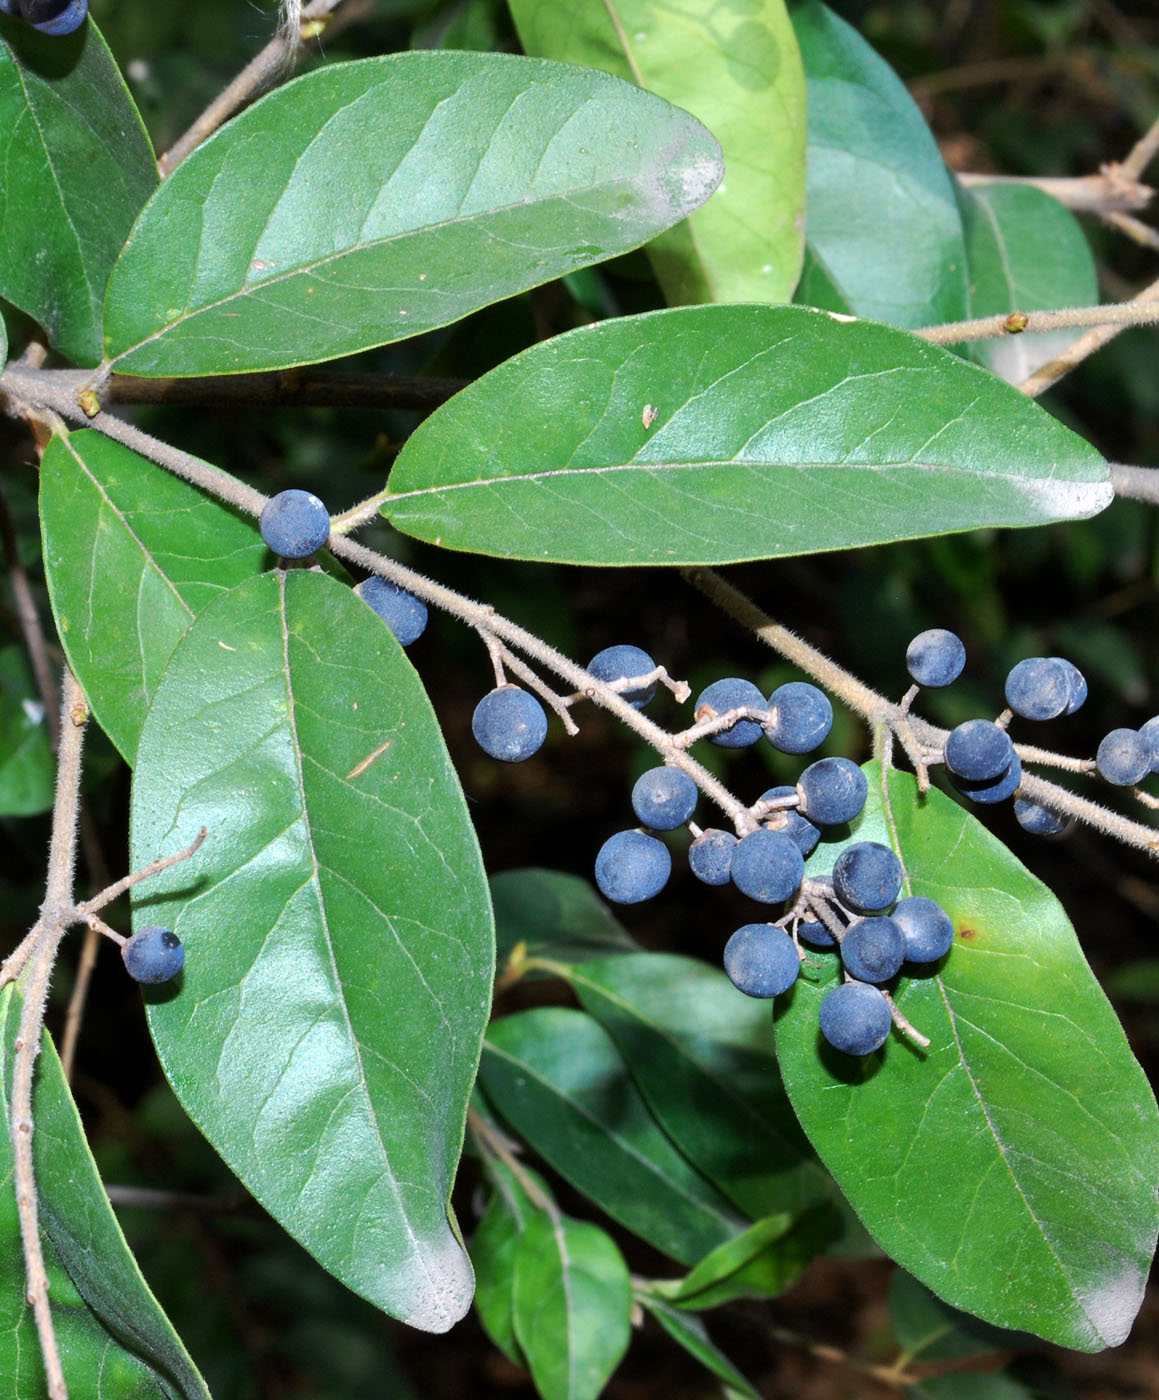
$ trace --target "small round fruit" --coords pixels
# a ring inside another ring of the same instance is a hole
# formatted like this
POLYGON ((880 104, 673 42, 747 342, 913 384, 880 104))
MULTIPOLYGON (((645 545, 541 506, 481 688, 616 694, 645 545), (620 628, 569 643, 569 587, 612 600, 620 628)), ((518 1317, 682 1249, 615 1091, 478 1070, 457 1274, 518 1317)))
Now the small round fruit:
MULTIPOLYGON (((773 810, 763 819, 762 824, 771 830, 782 830, 792 838, 807 859, 820 841, 820 830, 803 816, 796 807, 773 810)), ((793 786, 784 785, 765 790, 758 802, 764 802, 783 797, 797 796, 797 789, 793 786)))
POLYGON ((813 685, 802 682, 791 682, 780 686, 768 699, 769 718, 765 728, 765 735, 775 748, 786 754, 799 755, 811 752, 820 746, 829 733, 833 722, 832 706, 826 695, 813 685))
POLYGON ((971 783, 987 782, 1005 772, 1010 765, 1014 752, 1013 744, 1005 730, 992 721, 985 719, 973 719, 958 725, 947 737, 944 753, 945 764, 952 774, 971 783))
POLYGON ((330 534, 330 518, 324 503, 312 493, 295 488, 283 491, 270 498, 262 509, 259 519, 259 527, 263 540, 272 552, 283 558, 294 559, 308 558, 324 546, 330 534))
POLYGON ((976 783, 951 775, 958 790, 971 801, 981 804, 990 805, 1002 802, 1013 796, 1021 783, 1022 771, 1021 760, 1015 753, 1008 768, 996 777, 992 779, 976 783))
POLYGON ((837 941, 822 922, 809 920, 800 922, 797 927, 798 937, 812 946, 818 948, 832 948, 837 946, 837 941))
POLYGON ((865 841, 851 844, 837 857, 832 874, 834 890, 843 904, 860 914, 884 910, 899 897, 904 872, 900 860, 890 848, 880 843, 865 841))
POLYGON ((693 815, 698 798, 698 789, 692 778, 680 769, 665 765, 646 771, 635 783, 631 797, 633 809, 642 824, 656 830, 673 830, 687 823, 693 815))
POLYGON ((1151 770, 1151 757, 1149 744, 1139 732, 1128 728, 1118 728, 1107 734, 1100 743, 1095 758, 1097 773, 1106 781, 1114 786, 1133 787, 1145 778, 1151 770))
POLYGON ((507 684, 491 691, 478 703, 472 718, 472 731, 481 748, 493 758, 512 763, 526 761, 541 747, 547 735, 547 716, 542 706, 536 698, 518 686, 507 684))
POLYGON ((635 904, 654 897, 666 885, 671 869, 671 857, 667 847, 657 838, 641 832, 630 830, 617 833, 605 841, 595 860, 595 883, 607 899, 619 904, 635 904))
POLYGON ((1145 722, 1140 728, 1138 732, 1146 747, 1149 755, 1152 772, 1159 772, 1159 714, 1145 722))
POLYGON ((1069 715, 1074 713, 1080 708, 1087 698, 1088 690, 1086 679, 1074 664, 1064 658, 1057 657, 1049 659, 1059 662, 1066 669, 1069 685, 1069 698, 1064 714, 1069 715))
POLYGON ((732 854, 730 874, 733 884, 747 896, 763 903, 779 903, 794 897, 804 877, 804 859, 797 844, 784 832, 759 828, 739 840, 732 854))
POLYGON ((145 926, 126 941, 121 950, 126 969, 135 981, 145 984, 159 984, 169 981, 182 970, 185 958, 185 950, 179 938, 170 930, 161 926, 145 926))
POLYGON ((965 666, 966 654, 964 645, 957 635, 945 629, 934 628, 923 631, 912 639, 906 653, 906 667, 913 681, 919 685, 931 688, 945 687, 957 680, 965 666))
MULTIPOLYGON (((629 644, 617 644, 602 650, 593 657, 586 668, 591 675, 606 684, 650 674, 656 670, 656 664, 648 654, 640 648, 629 644)), ((642 709, 655 695, 658 683, 654 680, 639 688, 619 691, 620 697, 637 709, 642 709)))
POLYGON ((1060 834, 1068 825, 1067 820, 1049 809, 1025 797, 1015 799, 1014 806, 1015 817, 1022 828, 1031 834, 1042 836, 1050 836, 1060 834))
POLYGON ((801 774, 797 786, 803 815, 813 824, 819 826, 836 826, 852 821, 863 809, 868 792, 868 783, 865 775, 855 763, 843 757, 828 757, 809 765, 801 774))
POLYGON ((35 28, 41 32, 57 38, 73 33, 83 24, 87 11, 87 0, 18 0, 17 7, 21 15, 35 28))
POLYGON ((824 998, 819 1011, 819 1023, 822 1036, 836 1049, 851 1056, 863 1056, 878 1050, 888 1038, 892 1022, 889 1006, 883 995, 877 988, 861 982, 848 982, 835 988, 824 998))
POLYGON ((800 959, 796 946, 785 931, 770 924, 750 923, 736 930, 728 940, 723 955, 724 969, 731 982, 741 991, 752 997, 771 998, 782 994, 792 986, 799 973, 800 959))
POLYGON ((877 983, 888 982, 899 972, 906 956, 906 942, 902 929, 891 917, 878 915, 856 919, 847 929, 841 942, 841 958, 847 973, 859 981, 877 983))
POLYGON ((937 901, 923 896, 911 896, 900 900, 889 916, 901 930, 905 941, 905 960, 912 963, 935 963, 951 949, 954 937, 954 926, 948 914, 937 901))
POLYGON ((724 830, 709 828, 693 841, 688 850, 689 865, 694 877, 709 885, 720 886, 729 884, 732 854, 737 844, 737 836, 724 830))
POLYGON ((378 575, 372 575, 357 586, 353 591, 378 614, 394 634, 402 646, 409 646, 422 634, 428 622, 428 610, 422 600, 378 575))
POLYGON ((1045 720, 1055 718, 1067 711, 1072 695, 1072 670, 1058 658, 1035 657, 1026 659, 1016 664, 1008 674, 1005 685, 1005 694, 1008 706, 1017 714, 1028 719, 1045 720))
MULTIPOLYGON (((694 719, 698 723, 716 718, 732 710, 747 707, 767 714, 768 706, 762 693, 752 682, 739 678, 725 678, 709 685, 697 698, 694 708, 694 719)), ((762 723, 749 719, 740 719, 729 728, 711 736, 711 743, 724 747, 746 747, 756 743, 763 734, 762 723)))

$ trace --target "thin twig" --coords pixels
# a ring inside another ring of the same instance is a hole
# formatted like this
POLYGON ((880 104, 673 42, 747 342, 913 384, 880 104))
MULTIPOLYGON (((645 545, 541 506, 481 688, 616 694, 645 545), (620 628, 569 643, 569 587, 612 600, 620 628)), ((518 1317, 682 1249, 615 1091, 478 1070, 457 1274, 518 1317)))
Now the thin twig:
POLYGON ((1136 180, 1140 178, 1147 167, 1159 151, 1159 119, 1156 119, 1134 146, 1117 168, 1120 173, 1128 180, 1136 180))
MULTIPOLYGON (((227 120, 286 71, 288 58, 294 45, 284 31, 280 31, 266 45, 221 92, 188 128, 158 160, 158 170, 163 180, 188 155, 227 120)), ((340 0, 314 0, 302 10, 302 22, 321 20, 336 7, 340 0)))
POLYGON ((41 932, 24 972, 23 1000, 14 1057, 10 1129, 14 1160, 13 1168, 27 1282, 27 1296, 33 1308, 51 1400, 67 1400, 67 1388, 60 1359, 48 1297, 49 1284, 41 1245, 32 1143, 34 1128, 32 1104, 35 1066, 40 1050, 45 1004, 58 948, 68 926, 66 916, 72 905, 84 729, 88 709, 80 685, 66 667, 61 708, 64 717, 58 754, 57 781, 45 899, 41 912, 41 932))
POLYGON ((1069 209, 1078 212, 1106 215, 1119 212, 1133 212, 1145 209, 1155 194, 1152 188, 1123 173, 1123 165, 1109 165, 1097 173, 1076 177, 1015 176, 955 171, 955 178, 966 187, 996 184, 1026 185, 1038 189, 1069 209))
POLYGON ((467 1128, 484 1158, 492 1158, 499 1161, 511 1172, 534 1205, 548 1214, 556 1222, 559 1218, 559 1211, 555 1202, 539 1186, 513 1152, 506 1139, 480 1114, 473 1108, 467 1108, 467 1128))
POLYGON ((0 484, 0 534, 18 618, 39 694, 42 702, 49 735, 54 749, 57 743, 59 714, 56 685, 47 642, 20 554, 19 544, 5 493, 0 484))
POLYGON ((94 897, 75 906, 73 913, 75 918, 87 920, 88 916, 100 910, 138 883, 172 866, 188 859, 200 848, 207 836, 207 828, 202 827, 193 842, 181 851, 172 855, 155 859, 144 867, 114 882, 94 897))
POLYGON ((1159 505, 1159 469, 1119 464, 1111 464, 1111 484, 1117 496, 1140 500, 1155 505, 1159 505))
MULTIPOLYGON (((1128 326, 1121 324, 1098 327, 1077 338, 1053 359, 1036 370, 1018 386, 1023 393, 1031 397, 1037 397, 1056 383, 1090 355, 1107 344, 1128 326)), ((1159 302, 1159 279, 1142 290, 1127 304, 1159 302)))
POLYGON ((1090 307, 1077 307, 1058 310, 1014 311, 981 318, 920 328, 912 333, 934 344, 950 345, 968 341, 995 339, 1014 334, 1027 334, 1080 327, 1118 326, 1122 327, 1159 323, 1159 306, 1137 296, 1130 301, 1090 307))

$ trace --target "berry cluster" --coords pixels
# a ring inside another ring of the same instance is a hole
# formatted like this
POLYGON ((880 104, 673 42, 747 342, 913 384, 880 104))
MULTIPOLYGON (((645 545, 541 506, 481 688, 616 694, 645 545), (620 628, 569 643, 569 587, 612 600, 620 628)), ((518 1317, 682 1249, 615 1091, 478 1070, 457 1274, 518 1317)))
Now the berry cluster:
POLYGON ((82 25, 87 13, 87 0, 0 0, 0 13, 22 18, 40 32, 55 37, 65 36, 74 32, 82 25))

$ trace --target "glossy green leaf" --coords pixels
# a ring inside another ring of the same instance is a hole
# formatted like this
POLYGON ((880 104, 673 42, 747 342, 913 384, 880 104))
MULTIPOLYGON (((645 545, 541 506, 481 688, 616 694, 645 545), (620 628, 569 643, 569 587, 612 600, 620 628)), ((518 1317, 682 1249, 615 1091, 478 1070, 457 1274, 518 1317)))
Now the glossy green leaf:
POLYGON ((153 154, 138 113, 105 42, 91 19, 72 35, 63 38, 43 35, 21 20, 0 16, 0 269, 0 294, 37 321, 57 350, 81 365, 96 365, 102 356, 102 301, 108 277, 135 217, 159 181, 153 154))
MULTIPOLYGON (((470 1243, 470 1256, 476 1276, 475 1306, 480 1322, 494 1344, 515 1364, 526 1365, 515 1334, 515 1264, 519 1237, 538 1208, 512 1171, 498 1160, 488 1160, 486 1170, 495 1189, 470 1243)), ((550 1195, 540 1175, 525 1169, 549 1200, 550 1195)))
MULTIPOLYGON (((546 869, 531 868, 504 872, 489 879, 496 926, 497 964, 501 970, 521 943, 525 950, 521 957, 547 957, 566 963, 576 963, 604 957, 613 952, 635 951, 638 946, 585 879, 546 869)), ((528 976, 544 975, 533 971, 528 976)))
POLYGON ((637 1296, 645 1308, 652 1313, 668 1335, 735 1393, 747 1400, 760 1400, 760 1395, 711 1340, 702 1319, 667 1304, 648 1292, 641 1292, 637 1296))
MULTIPOLYGON (((836 956, 818 954, 776 1014, 777 1051, 787 1091, 813 1144, 879 1245, 947 1302, 1002 1327, 1018 1328, 1074 1349, 1094 1351, 1123 1341, 1139 1306, 1159 1227, 1153 1168, 1159 1157, 1159 1113, 1149 1086, 1057 900, 977 820, 935 789, 920 799, 912 776, 895 772, 889 786, 896 841, 914 892, 938 899, 956 923, 955 946, 937 970, 903 981, 895 997, 903 1013, 932 1043, 924 1054, 894 1032, 881 1052, 860 1060, 826 1048, 817 1029, 817 1008, 838 973, 836 956)), ((879 776, 871 769, 871 799, 854 832, 857 839, 889 840, 879 776)))
POLYGON ((505 1017, 489 1027, 479 1076, 486 1094, 512 1126, 570 1183, 623 1225, 675 1259, 690 1264, 744 1228, 726 1200, 681 1155, 652 1118, 610 1036, 586 1014, 569 1008, 544 1007, 505 1017))
POLYGON ((515 1330, 542 1400, 596 1400, 629 1345, 633 1299, 629 1271, 612 1237, 595 1225, 537 1211, 529 1220, 517 1243, 515 1277, 515 1330))
POLYGON ((820 551, 997 525, 1024 525, 1096 513, 1112 500, 1107 467, 1098 453, 1026 397, 953 354, 883 325, 843 321, 804 307, 687 307, 593 324, 533 347, 473 383, 419 426, 398 458, 381 511, 399 530, 446 547, 502 556, 590 564, 709 564, 820 551))
POLYGON ((674 7, 650 0, 509 0, 520 39, 527 53, 604 70, 642 86, 696 116, 712 132, 722 147, 727 177, 711 200, 677 227, 651 241, 648 251, 669 304, 711 301, 782 301, 790 298, 801 268, 805 177, 805 82, 795 37, 782 0, 753 0, 741 6, 674 7))
POLYGON ((853 28, 816 0, 810 0, 791 12, 807 79, 808 147, 806 162, 807 262, 796 300, 908 327, 962 319, 967 315, 965 245, 954 188, 929 128, 900 79, 853 28))
POLYGON ((59 636, 98 721, 128 762, 132 763, 145 713, 171 653, 197 613, 213 598, 259 571, 269 555, 254 524, 201 491, 93 430, 53 437, 42 461, 40 499, 44 565, 59 636))
POLYGON ((718 1247, 698 1263, 683 1279, 654 1284, 654 1291, 678 1307, 695 1311, 710 1309, 742 1297, 769 1297, 778 1295, 796 1282, 811 1262, 822 1251, 838 1225, 834 1209, 826 1204, 811 1209, 796 1219, 785 1213, 759 1220, 742 1235, 718 1247))
POLYGON ((31 814, 49 810, 53 802, 55 766, 44 710, 24 649, 13 645, 0 649, 0 815, 10 816, 31 814))
POLYGON ((702 204, 723 172, 716 141, 692 116, 606 74, 511 55, 443 52, 415 52, 325 66, 272 92, 221 129, 178 167, 144 211, 111 277, 106 308, 106 354, 118 371, 144 375, 184 375, 278 368, 332 358, 446 325, 490 303, 639 245, 702 204))
MULTIPOLYGON (((1074 215, 1056 200, 1032 186, 1009 183, 996 183, 959 188, 969 267, 969 313, 970 317, 1098 304, 1099 294, 1094 260, 1084 234, 1074 215)), ((971 344, 972 357, 1008 381, 1016 385, 1058 353, 1076 337, 1073 329, 1056 332, 1012 335, 971 344)))
POLYGON ((605 958, 567 971, 568 980, 586 1010, 610 1031, 653 1115, 683 1154, 741 1209, 753 1217, 797 1209, 832 1194, 833 1186, 801 1130, 783 1088, 773 1049, 772 1017, 769 1004, 740 994, 719 968, 679 955, 643 952, 605 958))
MULTIPOLYGON (((209 1400, 204 1383, 132 1258, 104 1191, 53 1045, 44 1035, 34 1094, 34 1160, 54 1326, 71 1400, 209 1400)), ((47 1393, 35 1323, 25 1297, 26 1283, 13 1177, 13 1155, 7 1131, 0 1135, 0 1385, 13 1400, 41 1400, 47 1393)), ((0 1105, 7 1126, 21 1002, 12 983, 0 993, 0 1105)))
POLYGON ((494 964, 489 901, 474 832, 429 701, 394 636, 350 590, 320 572, 262 574, 234 588, 201 612, 169 662, 142 729, 132 796, 133 865, 183 848, 204 825, 209 837, 195 856, 136 889, 135 922, 170 926, 187 946, 183 982, 149 996, 149 1022, 167 1076, 190 1115, 254 1195, 332 1274, 391 1314, 425 1330, 444 1331, 468 1310, 473 1276, 447 1208, 486 1016, 494 964))
POLYGON ((892 1276, 889 1293, 890 1320, 906 1364, 958 1358, 1035 1346, 1035 1339, 1024 1334, 995 1327, 947 1305, 904 1270, 897 1268, 892 1276))

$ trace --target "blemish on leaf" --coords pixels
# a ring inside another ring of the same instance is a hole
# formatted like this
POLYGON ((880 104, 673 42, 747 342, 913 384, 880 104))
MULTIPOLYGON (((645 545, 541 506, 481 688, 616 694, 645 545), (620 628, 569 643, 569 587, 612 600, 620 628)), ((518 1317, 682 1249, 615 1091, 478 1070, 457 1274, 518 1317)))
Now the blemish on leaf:
POLYGON ((970 940, 976 937, 976 930, 968 926, 966 926, 958 930, 958 937, 964 940, 970 940))
POLYGON ((389 748, 393 742, 392 737, 387 740, 356 765, 346 776, 347 781, 357 778, 369 768, 377 758, 389 748))

